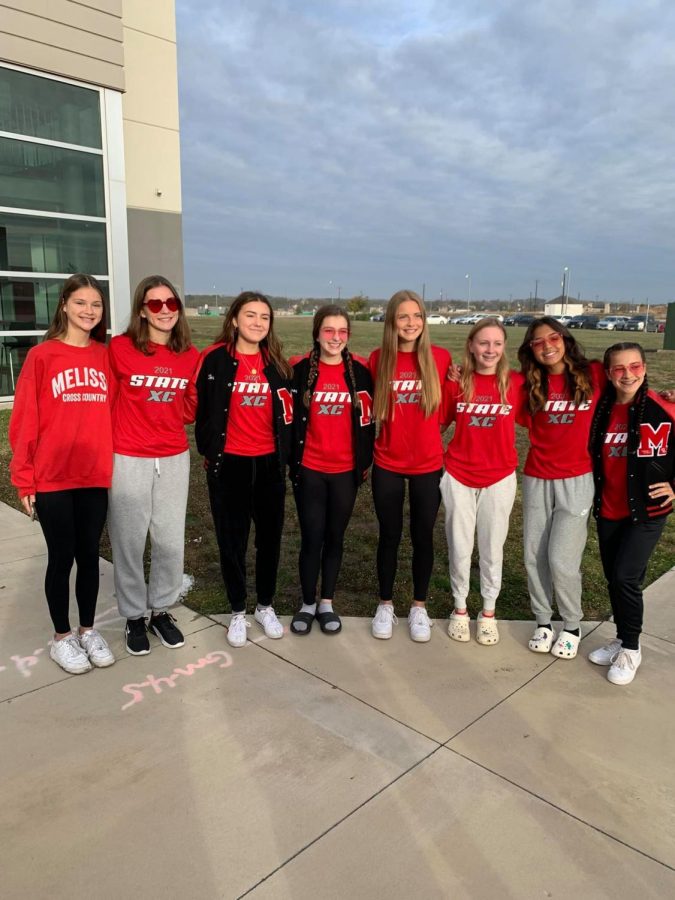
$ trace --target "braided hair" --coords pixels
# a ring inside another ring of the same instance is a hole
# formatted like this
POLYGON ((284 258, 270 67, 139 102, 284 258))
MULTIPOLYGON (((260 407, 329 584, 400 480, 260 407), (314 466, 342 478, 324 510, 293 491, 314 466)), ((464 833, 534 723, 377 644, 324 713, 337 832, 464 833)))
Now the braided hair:
MULTIPOLYGON (((606 433, 612 409, 617 397, 616 390, 613 384, 608 380, 595 412, 592 423, 589 441, 589 450, 593 455, 599 452, 606 433)), ((635 452, 639 441, 640 426, 643 420, 646 402, 649 388, 647 374, 633 399, 632 404, 636 411, 634 426, 628 436, 628 452, 635 452)), ((612 356, 615 353, 627 350, 635 350, 640 354, 643 364, 646 360, 644 350, 640 344, 633 342, 619 342, 606 349, 603 359, 603 366, 605 371, 609 371, 612 356)))
MULTIPOLYGON (((318 378, 318 374, 321 349, 318 338, 324 320, 329 317, 339 317, 346 320, 348 331, 351 332, 351 323, 348 315, 343 308, 334 304, 327 304, 318 309, 314 316, 312 332, 313 344, 309 356, 309 369, 306 389, 303 395, 303 405, 309 409, 314 388, 318 378)), ((361 409, 360 401, 356 392, 352 355, 346 345, 341 354, 348 387, 353 406, 357 409, 361 409)))

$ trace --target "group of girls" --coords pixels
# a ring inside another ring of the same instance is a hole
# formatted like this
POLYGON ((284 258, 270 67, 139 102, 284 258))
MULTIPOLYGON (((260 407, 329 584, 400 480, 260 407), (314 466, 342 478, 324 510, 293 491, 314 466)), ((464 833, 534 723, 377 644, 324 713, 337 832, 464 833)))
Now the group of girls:
POLYGON ((183 306, 174 288, 162 277, 145 279, 137 289, 127 331, 104 349, 105 319, 102 289, 89 276, 73 276, 66 284, 47 340, 29 353, 19 381, 9 435, 13 449, 12 476, 27 512, 38 511, 48 546, 47 597, 55 631, 50 655, 70 673, 115 661, 93 624, 98 584, 98 544, 108 505, 116 591, 129 653, 149 653, 148 628, 168 647, 182 647, 184 639, 168 609, 180 594, 189 467, 185 424, 195 419, 195 438, 204 463, 224 585, 232 612, 226 639, 236 648, 248 641, 246 555, 251 522, 255 525, 255 619, 268 638, 281 639, 284 630, 273 608, 284 521, 286 468, 288 464, 300 526, 300 606, 289 627, 297 635, 308 635, 315 620, 323 633, 336 636, 343 626, 333 606, 346 532, 358 490, 372 464, 372 492, 379 529, 377 556, 379 602, 370 628, 377 639, 390 639, 397 621, 392 600, 408 482, 413 592, 407 623, 412 641, 428 642, 432 625, 425 608, 433 564, 433 528, 443 499, 453 605, 447 633, 460 643, 471 639, 467 605, 474 534, 478 545, 482 609, 476 623, 476 641, 491 646, 500 640, 495 611, 502 581, 503 549, 516 492, 515 422, 529 429, 530 447, 523 475, 524 557, 535 625, 529 649, 571 659, 578 653, 581 617, 581 563, 590 511, 595 505, 602 556, 618 637, 589 656, 593 662, 608 666, 610 682, 628 684, 639 665, 644 570, 674 500, 675 406, 647 389, 645 357, 637 344, 614 345, 601 363, 588 361, 569 331, 552 317, 540 318, 529 327, 518 352, 522 373, 511 372, 505 355, 507 334, 498 318, 485 317, 470 330, 461 367, 453 367, 449 351, 431 345, 423 301, 413 291, 396 292, 387 305, 381 346, 364 361, 349 353, 350 319, 341 307, 325 306, 315 314, 310 353, 287 362, 275 333, 273 307, 262 293, 242 292, 229 308, 220 335, 200 358, 191 343, 183 306), (76 589, 81 628, 73 634, 68 619, 68 577, 74 559, 78 564, 76 589), (147 535, 151 543, 150 579, 145 584, 143 560, 147 535), (557 636, 551 623, 554 599, 563 622, 557 636), (441 432, 453 423, 454 433, 444 452, 441 432))
POLYGON ((106 518, 113 552, 114 584, 120 613, 125 619, 127 652, 140 656, 150 652, 148 629, 167 647, 177 648, 185 642, 168 608, 178 600, 183 580, 184 527, 189 477, 189 450, 184 424, 194 418, 195 393, 192 379, 200 355, 192 345, 183 305, 170 281, 157 275, 144 279, 136 289, 127 330, 106 345, 105 295, 101 286, 91 275, 71 275, 62 288, 53 321, 42 343, 29 351, 19 378, 8 434, 12 448, 11 475, 26 513, 39 518, 48 549, 45 591, 54 630, 49 656, 66 671, 74 675, 114 664, 115 659, 105 639, 94 626, 99 584, 99 545, 106 518), (72 631, 69 616, 69 580, 74 561, 77 565, 75 592, 79 615, 79 629, 72 631), (152 547, 148 584, 143 570, 147 536, 152 547))

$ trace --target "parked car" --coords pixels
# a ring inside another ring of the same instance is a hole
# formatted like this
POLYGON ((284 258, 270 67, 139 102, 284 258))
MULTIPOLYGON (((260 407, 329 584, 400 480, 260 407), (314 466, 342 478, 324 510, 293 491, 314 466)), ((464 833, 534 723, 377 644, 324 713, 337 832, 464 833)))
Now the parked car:
POLYGON ((437 313, 433 313, 427 316, 427 324, 432 325, 448 325, 448 318, 445 316, 437 313))
POLYGON ((380 314, 371 315, 370 317, 370 321, 373 322, 384 322, 385 317, 384 313, 378 313, 380 314))
POLYGON ((527 327, 538 318, 531 314, 515 314, 505 318, 503 324, 509 326, 520 326, 527 327))
POLYGON ((630 317, 623 325, 622 331, 639 331, 658 332, 658 324, 653 317, 644 315, 630 317))
POLYGON ((452 320, 452 324, 468 324, 472 318, 470 314, 465 314, 452 320))
POLYGON ((599 321, 600 317, 596 315, 582 315, 573 317, 566 326, 570 329, 576 328, 579 329, 583 328, 588 329, 596 329, 599 321))
POLYGON ((598 330, 622 330, 624 323, 629 320, 629 316, 617 315, 610 315, 604 317, 598 321, 597 326, 598 330))

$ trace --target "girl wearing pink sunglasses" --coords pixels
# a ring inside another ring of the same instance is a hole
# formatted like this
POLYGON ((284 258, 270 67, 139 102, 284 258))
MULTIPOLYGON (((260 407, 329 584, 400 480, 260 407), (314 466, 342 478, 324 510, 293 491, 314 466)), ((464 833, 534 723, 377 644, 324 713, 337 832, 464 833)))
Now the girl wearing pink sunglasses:
POLYGON ((174 286, 163 276, 151 276, 142 280, 136 289, 127 332, 112 339, 109 349, 115 396, 113 407, 113 433, 114 461, 108 523, 113 554, 115 590, 120 613, 126 620, 126 650, 134 656, 150 653, 148 630, 156 635, 164 646, 171 648, 183 647, 184 638, 167 609, 178 600, 183 578, 184 535, 190 460, 185 424, 194 420, 196 390, 190 385, 200 355, 192 345, 189 327, 182 303, 174 286), (143 559, 148 532, 151 540, 150 577, 146 586, 143 559), (152 614, 146 623, 146 610, 152 614))
POLYGON ((313 345, 309 354, 292 360, 294 406, 292 451, 290 461, 290 471, 301 530, 301 546, 299 560, 302 606, 294 616, 290 628, 297 635, 309 634, 315 618, 324 634, 335 635, 342 629, 341 621, 333 609, 334 594, 342 558, 344 537, 353 510, 358 488, 363 482, 372 461, 374 436, 374 422, 372 416, 372 379, 365 361, 353 357, 348 348, 350 321, 343 308, 326 304, 314 316, 312 333, 313 345), (318 610, 316 594, 320 572, 321 582, 318 610))

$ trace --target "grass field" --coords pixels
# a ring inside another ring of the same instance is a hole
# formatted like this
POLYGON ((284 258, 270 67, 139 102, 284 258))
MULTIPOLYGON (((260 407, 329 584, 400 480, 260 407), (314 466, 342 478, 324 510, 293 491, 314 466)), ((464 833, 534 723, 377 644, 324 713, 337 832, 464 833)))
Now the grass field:
MULTIPOLYGON (((189 595, 188 604, 198 611, 211 613, 227 611, 220 574, 217 549, 212 527, 204 474, 190 434, 192 446, 192 480, 187 514, 185 570, 195 576, 195 588, 189 595)), ((377 531, 369 482, 359 492, 354 514, 346 536, 344 560, 336 597, 336 609, 346 615, 371 616, 377 597, 375 562, 377 531)), ((526 577, 522 560, 522 510, 519 490, 511 520, 510 532, 505 549, 504 582, 497 609, 500 618, 529 619, 530 615, 526 577)), ((297 569, 299 531, 292 496, 289 490, 276 605, 278 613, 290 613, 295 609, 299 596, 297 569)), ((595 525, 591 522, 583 564, 584 580, 584 610, 587 618, 602 618, 608 614, 609 606, 599 561, 595 525)), ((446 549, 441 510, 435 532, 436 561, 430 589, 429 610, 433 617, 445 617, 449 614, 450 599, 446 549)), ((287 355, 307 351, 311 343, 311 318, 278 318, 276 324, 287 355)), ((647 576, 648 584, 669 569, 675 562, 675 519, 673 515, 651 560, 647 576)), ((650 384, 656 388, 675 385, 675 353, 648 354, 650 384)), ((0 413, 0 499, 17 506, 16 494, 9 483, 7 468, 9 453, 7 439, 8 411, 0 413)), ((401 612, 406 611, 411 595, 409 540, 406 534, 401 546, 395 600, 401 612)), ((432 326, 432 341, 449 349, 457 361, 461 359, 468 326, 432 326)), ((353 328, 351 350, 366 356, 380 341, 382 324, 356 321, 353 328)), ((606 347, 623 338, 620 332, 579 331, 575 335, 591 358, 601 357, 606 347)), ((192 318, 193 334, 196 345, 201 348, 210 344, 222 325, 222 318, 192 318)), ((509 328, 509 359, 516 368, 516 352, 524 333, 523 328, 509 328)), ((663 334, 639 334, 628 339, 638 339, 649 352, 662 347, 663 334)), ((480 605, 476 568, 472 574, 472 592, 469 604, 470 613, 474 615, 480 605)), ((526 432, 518 428, 519 457, 524 462, 527 446, 526 432)), ((102 552, 109 559, 109 547, 106 537, 102 552)))

